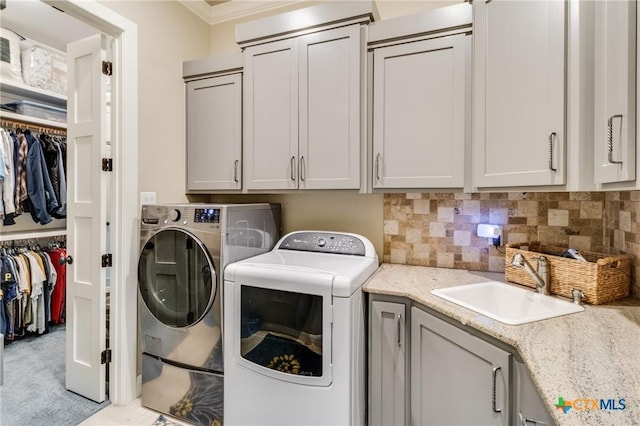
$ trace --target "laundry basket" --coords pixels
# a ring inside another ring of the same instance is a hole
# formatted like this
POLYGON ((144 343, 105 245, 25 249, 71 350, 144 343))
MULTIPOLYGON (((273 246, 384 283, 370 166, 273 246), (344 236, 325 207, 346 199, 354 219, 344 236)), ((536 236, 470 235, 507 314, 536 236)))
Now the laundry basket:
POLYGON ((551 293, 567 297, 572 297, 572 290, 577 289, 584 293, 583 301, 592 304, 602 304, 628 296, 630 291, 630 273, 633 256, 629 255, 611 255, 592 252, 580 252, 588 262, 584 262, 560 256, 567 248, 544 245, 539 242, 508 244, 506 248, 505 263, 505 277, 507 281, 535 288, 537 284, 526 271, 510 264, 515 253, 521 253, 531 265, 535 265, 537 258, 544 254, 549 263, 549 283, 551 293))

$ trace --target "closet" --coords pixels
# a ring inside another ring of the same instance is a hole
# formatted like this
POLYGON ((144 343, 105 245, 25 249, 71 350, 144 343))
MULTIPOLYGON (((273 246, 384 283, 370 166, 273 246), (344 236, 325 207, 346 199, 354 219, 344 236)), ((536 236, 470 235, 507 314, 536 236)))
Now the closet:
MULTIPOLYGON (((0 332, 3 336, 0 346, 7 344, 18 345, 21 339, 41 336, 65 321, 66 253, 64 248, 66 244, 66 130, 65 117, 66 100, 64 95, 28 85, 18 79, 7 78, 3 71, 0 87, 0 196, 0 332)), ((11 388, 11 383, 3 383, 4 373, 10 366, 2 365, 0 382, 11 388)), ((3 36, 8 33, 3 28, 3 36)))
MULTIPOLYGON (((2 64, 2 78, 0 86, 0 220, 0 236, 2 269, 0 314, 5 314, 0 330, 8 342, 29 333, 44 334, 52 321, 50 297, 55 286, 56 268, 64 267, 65 254, 62 265, 57 252, 54 266, 50 255, 40 245, 60 244, 66 234, 66 195, 67 184, 66 161, 66 61, 63 54, 31 40, 7 27, 12 22, 10 18, 2 20, 3 59, 10 59, 2 64)), ((64 299, 64 285, 59 285, 54 296, 64 299)), ((55 310, 63 310, 63 304, 57 303, 55 310)), ((56 323, 64 313, 56 312, 56 323)))
MULTIPOLYGON (((66 226, 67 250, 73 258, 73 264, 67 264, 67 294, 65 386, 74 393, 97 402, 105 401, 105 388, 109 390, 115 404, 125 404, 132 401, 136 394, 136 329, 135 325, 137 292, 136 277, 129 272, 137 262, 137 249, 131 240, 137 231, 138 203, 138 66, 138 33, 137 24, 100 2, 73 0, 57 2, 2 0, 0 4, 3 26, 46 45, 67 53, 67 58, 75 62, 68 67, 68 89, 74 93, 69 98, 68 111, 81 111, 86 114, 69 114, 69 117, 85 118, 90 111, 94 119, 87 135, 73 119, 67 126, 69 174, 68 205, 66 226), (109 310, 114 313, 109 322, 110 333, 113 337, 113 364, 103 364, 109 354, 106 345, 107 290, 113 302, 109 310), (113 248, 113 263, 105 266, 119 285, 106 289, 106 276, 103 259, 108 258, 105 246, 113 248), (104 172, 101 159, 109 156, 109 141, 113 142, 113 169, 104 172), (103 77, 100 59, 113 62, 113 75, 103 77), (105 78, 110 80, 112 97, 106 98, 105 78), (110 365, 112 380, 106 383, 106 365, 110 365), (78 208, 88 197, 92 203, 88 208, 78 208), (74 78, 70 73, 78 69, 84 78, 74 78), (74 101, 81 100, 83 104, 74 106, 74 101), (115 119, 108 123, 111 113, 115 119), (93 82, 102 83, 99 89, 93 82), (69 52, 75 46, 76 52, 69 52)), ((46 225, 38 225, 38 233, 61 232, 46 225)), ((6 379, 3 388, 8 386, 6 379)))
MULTIPOLYGON (((39 1, 31 2, 8 0, 2 12, 2 60, 11 59, 6 53, 20 52, 20 66, 36 72, 7 75, 4 62, 0 84, 0 126, 2 130, 2 165, 4 172, 0 185, 4 191, 7 181, 12 175, 16 186, 20 178, 20 169, 25 175, 22 189, 18 184, 18 191, 27 190, 11 203, 1 196, 0 245, 2 276, 12 278, 2 282, 2 300, 0 312, 6 318, 0 324, 5 335, 4 342, 11 343, 11 350, 19 352, 22 338, 44 335, 53 327, 62 327, 68 317, 66 307, 66 269, 70 259, 65 250, 67 233, 66 206, 68 177, 66 139, 67 133, 66 56, 64 52, 68 43, 96 34, 97 30, 39 1), (19 46, 11 45, 16 36, 19 40, 19 46), (8 153, 8 146, 13 146, 14 152, 8 153), (22 154, 15 147, 23 147, 22 154), (6 165, 13 158, 12 167, 6 165), (6 171, 13 168, 13 174, 6 171)), ((13 384, 5 380, 3 386, 10 389, 13 384)), ((10 366, 4 365, 5 375, 10 366)), ((60 345, 65 346, 65 340, 61 340, 60 345)))
POLYGON ((66 254, 64 250, 66 205, 66 133, 64 129, 29 123, 30 117, 17 117, 10 119, 3 116, 0 120, 0 216, 2 220, 0 240, 0 332, 7 342, 27 336, 44 334, 49 331, 49 325, 64 323, 64 306, 66 279, 66 254), (50 225, 51 229, 42 232, 36 227, 50 225))

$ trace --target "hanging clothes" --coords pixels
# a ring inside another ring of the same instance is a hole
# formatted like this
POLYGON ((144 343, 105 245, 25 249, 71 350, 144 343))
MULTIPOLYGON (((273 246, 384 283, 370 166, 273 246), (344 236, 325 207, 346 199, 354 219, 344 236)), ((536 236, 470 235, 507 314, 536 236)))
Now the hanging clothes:
POLYGON ((14 152, 15 150, 14 158, 16 161, 15 165, 16 169, 16 180, 15 195, 16 213, 21 215, 24 211, 23 203, 28 199, 27 186, 27 161, 28 145, 24 134, 14 135, 14 152))
MULTIPOLYGON (((4 194, 4 182, 7 171, 5 165, 5 158, 4 149, 1 143, 0 146, 0 200, 4 199, 3 192, 4 194)), ((4 219, 5 210, 4 209, 4 203, 0 201, 0 219, 4 219)))
POLYGON ((53 218, 62 218, 66 217, 66 180, 63 156, 63 148, 66 153, 66 148, 62 147, 66 145, 66 139, 64 139, 44 133, 39 134, 39 140, 42 146, 44 156, 54 193, 58 200, 60 207, 54 211, 50 212, 53 218))
POLYGON ((2 293, 2 300, 0 304, 0 311, 2 318, 0 318, 0 333, 5 335, 6 339, 13 340, 14 334, 14 309, 13 304, 17 297, 17 285, 15 268, 13 262, 5 256, 0 256, 0 293, 2 293))
POLYGON ((1 137, 0 147, 0 218, 5 226, 15 224, 14 217, 26 212, 30 213, 35 223, 45 224, 50 223, 53 218, 61 219, 66 217, 66 137, 61 134, 51 134, 41 131, 37 137, 28 129, 24 130, 16 129, 15 133, 4 128, 0 130, 1 137))
POLYGON ((60 207, 53 189, 40 143, 31 133, 28 129, 24 133, 28 145, 28 149, 26 165, 28 204, 28 208, 34 221, 43 225, 51 222, 52 218, 49 213, 55 211, 60 207))
POLYGON ((15 224, 14 218, 16 211, 14 195, 15 193, 15 175, 14 152, 14 145, 13 140, 7 131, 0 129, 0 156, 2 156, 4 167, 4 177, 0 185, 0 204, 2 204, 0 210, 3 210, 3 215, 2 217, 4 225, 10 225, 15 224))
POLYGON ((54 324, 63 324, 65 321, 65 308, 66 286, 66 263, 61 261, 66 259, 67 255, 65 248, 58 247, 48 252, 51 258, 52 263, 55 269, 57 276, 51 297, 51 322, 54 324))
POLYGON ((66 266, 59 264, 59 256, 66 255, 65 250, 54 247, 47 250, 43 250, 36 246, 9 248, 3 248, 0 258, 0 295, 1 299, 0 308, 0 333, 5 334, 5 339, 12 340, 16 337, 35 334, 39 335, 48 332, 50 324, 64 322, 64 286, 61 279, 66 279, 66 266), (52 304, 54 293, 57 299, 55 309, 52 304), (61 288, 56 292, 58 284, 61 288))

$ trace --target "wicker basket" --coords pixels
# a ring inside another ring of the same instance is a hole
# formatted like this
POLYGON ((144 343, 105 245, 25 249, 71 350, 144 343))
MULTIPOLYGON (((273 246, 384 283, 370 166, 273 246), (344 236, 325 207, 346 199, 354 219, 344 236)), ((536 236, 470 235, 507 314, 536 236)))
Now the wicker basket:
POLYGON ((535 282, 524 269, 511 265, 511 260, 516 253, 521 253, 530 264, 535 268, 537 259, 543 253, 549 262, 550 289, 551 293, 567 297, 572 297, 572 289, 580 289, 584 294, 583 302, 594 304, 602 304, 628 296, 630 291, 630 272, 633 256, 629 255, 609 255, 591 252, 580 252, 588 262, 583 262, 560 256, 566 248, 543 245, 538 242, 506 245, 505 266, 505 276, 507 281, 536 288, 535 282))

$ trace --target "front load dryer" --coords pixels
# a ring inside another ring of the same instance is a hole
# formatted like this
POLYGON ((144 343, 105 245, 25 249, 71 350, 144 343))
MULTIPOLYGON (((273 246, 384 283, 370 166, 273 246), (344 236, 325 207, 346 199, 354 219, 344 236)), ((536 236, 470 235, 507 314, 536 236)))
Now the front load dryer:
POLYGON ((280 226, 280 205, 262 204, 198 204, 144 205, 141 211, 140 253, 138 266, 139 300, 138 307, 142 381, 141 405, 196 424, 209 425, 223 423, 223 365, 222 296, 223 290, 222 273, 227 264, 269 251, 278 239, 280 226))

